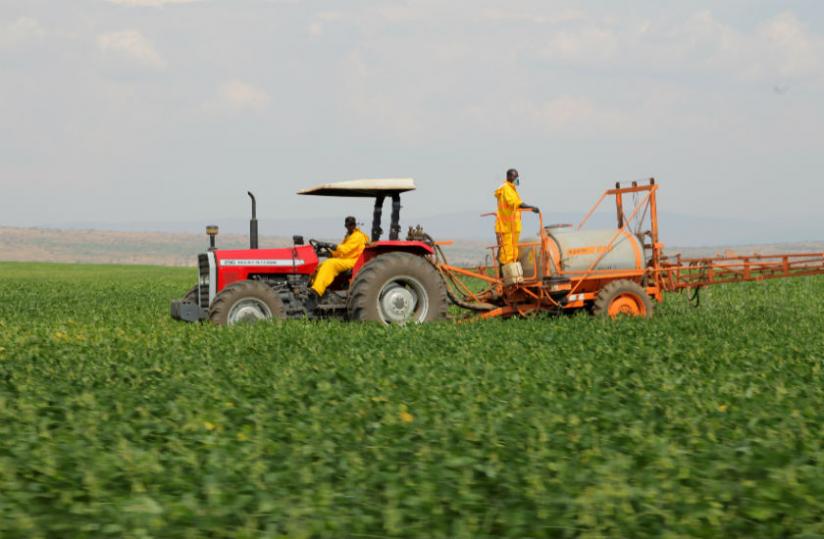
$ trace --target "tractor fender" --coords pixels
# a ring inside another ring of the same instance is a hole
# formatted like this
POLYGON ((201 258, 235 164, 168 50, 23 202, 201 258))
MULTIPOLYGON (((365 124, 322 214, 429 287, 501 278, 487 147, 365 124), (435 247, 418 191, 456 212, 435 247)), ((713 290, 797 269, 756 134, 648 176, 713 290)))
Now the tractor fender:
POLYGON ((419 241, 386 240, 388 241, 382 241, 374 242, 367 245, 352 270, 352 281, 356 277, 361 268, 372 259, 380 255, 393 252, 404 252, 423 257, 434 255, 434 249, 426 243, 419 241))

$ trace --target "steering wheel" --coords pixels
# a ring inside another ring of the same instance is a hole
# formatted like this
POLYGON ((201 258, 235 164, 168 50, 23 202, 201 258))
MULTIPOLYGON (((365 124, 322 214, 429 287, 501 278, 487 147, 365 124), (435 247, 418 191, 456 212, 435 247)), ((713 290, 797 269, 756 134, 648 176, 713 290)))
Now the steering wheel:
POLYGON ((310 238, 309 243, 313 248, 318 256, 325 256, 330 257, 332 254, 332 252, 336 246, 333 244, 326 242, 321 242, 310 238))

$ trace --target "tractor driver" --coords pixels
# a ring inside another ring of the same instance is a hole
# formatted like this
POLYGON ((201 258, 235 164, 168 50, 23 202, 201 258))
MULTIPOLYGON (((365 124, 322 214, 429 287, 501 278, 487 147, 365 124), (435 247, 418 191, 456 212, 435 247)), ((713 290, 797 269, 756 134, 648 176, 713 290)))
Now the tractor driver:
POLYGON ((496 231, 499 247, 499 262, 504 265, 518 261, 518 243, 522 227, 521 218, 521 210, 530 210, 538 214, 539 210, 537 207, 528 205, 522 202, 517 190, 520 182, 517 169, 509 169, 506 174, 506 181, 494 192, 497 200, 496 231))
POLYGON ((330 257, 319 266, 311 286, 308 308, 312 309, 317 306, 318 300, 324 295, 327 288, 339 274, 352 269, 369 241, 368 237, 358 228, 355 217, 349 216, 344 219, 347 232, 342 243, 335 246, 330 257))

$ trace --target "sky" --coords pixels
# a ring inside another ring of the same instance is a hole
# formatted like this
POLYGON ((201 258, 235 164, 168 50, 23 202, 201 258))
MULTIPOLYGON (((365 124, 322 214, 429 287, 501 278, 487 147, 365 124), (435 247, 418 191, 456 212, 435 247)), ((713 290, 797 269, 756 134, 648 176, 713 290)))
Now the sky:
POLYGON ((352 213, 368 221, 369 202, 296 196, 298 190, 321 182, 357 178, 414 177, 419 189, 404 199, 404 215, 425 216, 494 210, 493 192, 511 166, 521 171, 523 199, 548 211, 583 212, 614 182, 655 177, 660 185, 660 211, 700 219, 750 222, 754 241, 773 226, 807 231, 803 240, 824 238, 824 2, 817 0, 633 1, 467 0, 0 0, 0 226, 44 226, 69 223, 208 222, 248 216, 247 189, 256 193, 261 219, 330 218, 352 213))

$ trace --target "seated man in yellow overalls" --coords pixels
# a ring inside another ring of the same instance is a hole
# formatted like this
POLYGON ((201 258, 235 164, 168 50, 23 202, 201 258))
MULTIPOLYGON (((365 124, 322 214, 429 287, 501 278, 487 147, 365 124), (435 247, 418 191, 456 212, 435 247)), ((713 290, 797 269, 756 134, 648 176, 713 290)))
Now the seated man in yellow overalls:
POLYGON ((357 227, 355 217, 349 216, 344 220, 347 233, 342 242, 335 247, 330 257, 319 266, 309 292, 309 299, 306 307, 310 310, 315 308, 320 298, 324 295, 326 290, 339 274, 352 269, 369 241, 368 237, 357 227))

